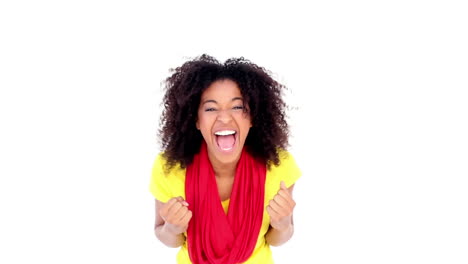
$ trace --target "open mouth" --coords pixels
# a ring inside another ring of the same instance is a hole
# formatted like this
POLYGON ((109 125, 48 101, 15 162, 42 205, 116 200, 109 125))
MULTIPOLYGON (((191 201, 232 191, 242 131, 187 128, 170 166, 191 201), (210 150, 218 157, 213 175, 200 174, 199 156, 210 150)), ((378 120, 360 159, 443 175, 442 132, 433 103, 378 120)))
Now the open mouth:
POLYGON ((237 132, 233 130, 223 130, 215 132, 216 138, 216 142, 220 150, 227 152, 233 150, 236 142, 236 136, 237 132))

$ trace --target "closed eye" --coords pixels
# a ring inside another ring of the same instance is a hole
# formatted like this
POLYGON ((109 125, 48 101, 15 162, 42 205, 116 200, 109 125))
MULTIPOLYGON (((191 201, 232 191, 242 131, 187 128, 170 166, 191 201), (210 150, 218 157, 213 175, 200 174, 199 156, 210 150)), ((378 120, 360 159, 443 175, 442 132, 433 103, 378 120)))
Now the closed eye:
POLYGON ((235 110, 241 110, 245 108, 242 106, 236 106, 232 108, 235 110))
POLYGON ((207 108, 206 107, 205 112, 209 112, 216 111, 216 109, 214 108, 207 108))

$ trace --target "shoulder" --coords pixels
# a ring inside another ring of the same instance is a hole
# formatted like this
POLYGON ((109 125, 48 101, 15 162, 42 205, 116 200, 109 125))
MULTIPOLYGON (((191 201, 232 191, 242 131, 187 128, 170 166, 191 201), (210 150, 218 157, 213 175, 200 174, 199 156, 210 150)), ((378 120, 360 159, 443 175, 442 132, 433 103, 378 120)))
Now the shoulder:
POLYGON ((278 149, 279 161, 279 165, 271 165, 268 171, 267 176, 267 180, 276 186, 282 181, 286 181, 285 182, 288 188, 289 187, 296 182, 297 179, 301 176, 301 172, 292 154, 288 151, 284 149, 278 149))
POLYGON ((292 154, 288 151, 284 149, 278 149, 279 164, 277 165, 272 164, 269 170, 271 172, 275 172, 283 170, 288 170, 292 169, 297 168, 297 165, 295 160, 292 154))
POLYGON ((278 150, 279 158, 279 165, 271 165, 267 172, 265 185, 265 189, 266 201, 271 200, 280 188, 281 181, 284 181, 288 188, 294 184, 301 177, 301 172, 293 156, 289 151, 282 149, 278 150))
POLYGON ((163 153, 159 153, 155 159, 152 170, 151 178, 150 183, 150 190, 157 200, 164 202, 168 200, 173 197, 180 196, 184 197, 185 169, 181 168, 179 164, 172 167, 169 167, 166 159, 163 153))
POLYGON ((177 164, 171 167, 170 167, 166 158, 163 152, 160 152, 156 157, 153 167, 153 174, 159 174, 162 176, 169 177, 176 176, 185 175, 185 169, 181 168, 180 164, 177 164))

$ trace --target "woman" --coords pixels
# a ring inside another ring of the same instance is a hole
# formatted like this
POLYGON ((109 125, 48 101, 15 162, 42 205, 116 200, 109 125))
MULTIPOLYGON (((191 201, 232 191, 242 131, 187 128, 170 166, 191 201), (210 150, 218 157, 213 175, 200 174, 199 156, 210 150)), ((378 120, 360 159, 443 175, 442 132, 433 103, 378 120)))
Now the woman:
POLYGON ((273 80, 266 70, 242 58, 232 58, 222 64, 210 56, 202 55, 173 70, 173 74, 166 81, 166 91, 163 101, 164 105, 160 133, 163 152, 156 158, 149 188, 156 199, 156 216, 155 233, 158 239, 170 247, 181 247, 177 257, 177 263, 263 263, 273 263, 269 245, 278 246, 290 239, 293 234, 293 210, 295 206, 292 193, 295 181, 300 177, 300 172, 293 158, 286 150, 288 143, 288 125, 285 119, 285 104, 281 97, 284 86, 273 80))

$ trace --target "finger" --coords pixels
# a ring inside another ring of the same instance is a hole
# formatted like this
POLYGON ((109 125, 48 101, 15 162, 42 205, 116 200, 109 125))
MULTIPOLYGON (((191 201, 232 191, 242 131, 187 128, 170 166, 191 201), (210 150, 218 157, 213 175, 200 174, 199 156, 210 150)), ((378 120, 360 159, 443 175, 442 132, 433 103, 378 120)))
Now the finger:
POLYGON ((291 185, 289 188, 288 188, 283 180, 282 182, 281 180, 280 187, 280 191, 282 190, 286 192, 287 194, 288 192, 288 195, 292 196, 292 190, 290 190, 291 185))
POLYGON ((281 197, 286 201, 287 201, 290 207, 294 208, 295 204, 295 203, 290 193, 286 191, 282 190, 280 190, 277 195, 280 197, 281 197))
POLYGON ((280 184, 280 189, 287 190, 287 187, 284 181, 281 181, 280 184))
POLYGON ((277 196, 276 194, 273 200, 280 206, 287 209, 288 210, 292 211, 293 207, 292 203, 289 201, 287 200, 290 200, 286 198, 278 194, 277 196))
POLYGON ((178 211, 174 213, 174 221, 180 221, 189 210, 188 209, 186 206, 181 206, 179 210, 178 211))
POLYGON ((178 199, 177 200, 183 204, 185 206, 189 206, 188 202, 187 202, 183 199, 184 198, 180 196, 176 198, 178 199))
POLYGON ((167 216, 171 218, 172 220, 173 218, 173 216, 178 212, 181 207, 184 207, 181 203, 177 201, 177 202, 172 205, 169 209, 167 213, 167 216))
POLYGON ((192 213, 190 210, 188 210, 185 215, 184 215, 180 221, 181 224, 185 226, 186 225, 188 224, 191 219, 193 214, 192 213))
POLYGON ((189 210, 187 210, 184 214, 178 221, 174 222, 174 225, 185 228, 187 227, 188 223, 192 217, 192 212, 189 210))
POLYGON ((279 218, 279 217, 278 213, 271 208, 271 206, 267 206, 266 209, 269 215, 270 215, 270 219, 275 220, 279 218))
POLYGON ((278 192, 278 194, 280 194, 284 197, 291 197, 291 193, 287 190, 280 189, 278 192))
POLYGON ((275 200, 271 200, 269 204, 270 207, 280 216, 285 216, 289 214, 288 210, 280 206, 275 200))
POLYGON ((160 214, 163 215, 167 215, 167 214, 169 210, 172 206, 174 204, 177 202, 177 198, 171 198, 161 209, 160 214))

